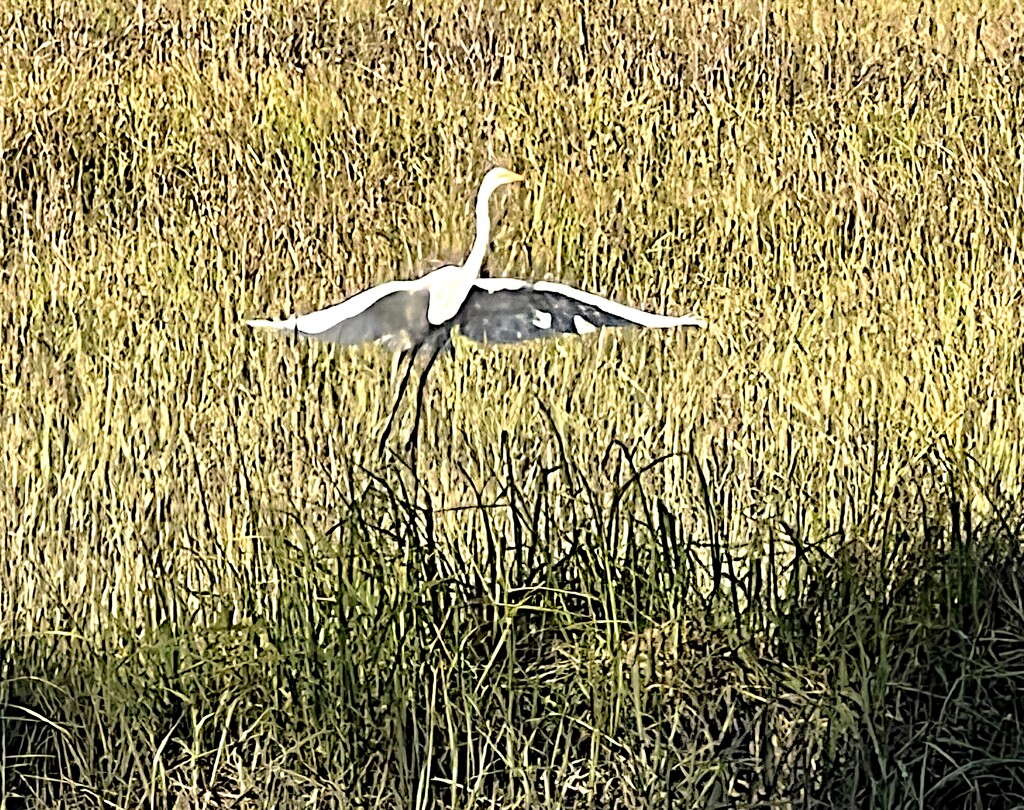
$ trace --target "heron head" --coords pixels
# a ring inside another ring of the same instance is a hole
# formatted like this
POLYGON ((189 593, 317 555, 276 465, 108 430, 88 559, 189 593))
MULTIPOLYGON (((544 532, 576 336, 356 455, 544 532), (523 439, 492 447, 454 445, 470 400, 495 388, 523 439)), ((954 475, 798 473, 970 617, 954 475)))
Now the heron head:
POLYGON ((490 192, 504 184, 521 181, 525 180, 524 176, 501 167, 494 167, 485 176, 480 188, 481 196, 487 196, 490 192))

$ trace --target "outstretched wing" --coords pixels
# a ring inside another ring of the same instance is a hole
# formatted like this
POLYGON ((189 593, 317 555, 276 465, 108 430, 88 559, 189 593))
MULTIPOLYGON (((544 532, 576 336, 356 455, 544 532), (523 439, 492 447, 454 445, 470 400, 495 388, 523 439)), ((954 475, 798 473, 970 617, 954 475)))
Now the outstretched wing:
POLYGON ((706 321, 696 316, 673 317, 654 314, 620 304, 566 285, 548 282, 531 283, 517 279, 495 278, 481 278, 476 281, 473 289, 455 320, 462 334, 475 341, 486 343, 512 343, 564 334, 585 334, 603 327, 629 327, 666 328, 683 326, 706 327, 706 321))
POLYGON ((428 291, 413 281, 392 281, 363 291, 338 304, 325 309, 279 321, 265 320, 251 320, 246 323, 252 327, 295 333, 301 336, 343 345, 353 345, 370 342, 380 342, 399 350, 422 340, 431 330, 426 317, 430 297, 428 291))

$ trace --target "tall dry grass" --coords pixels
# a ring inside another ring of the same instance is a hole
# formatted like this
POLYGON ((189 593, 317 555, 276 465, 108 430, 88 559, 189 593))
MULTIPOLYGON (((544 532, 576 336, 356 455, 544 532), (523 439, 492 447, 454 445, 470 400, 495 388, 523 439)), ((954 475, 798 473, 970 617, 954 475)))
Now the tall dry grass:
POLYGON ((566 3, 449 4, 47 3, 28 1, 0 12, 0 751, 0 805, 129 807, 1010 806, 1024 802, 1022 711, 1021 401, 1022 18, 1013 4, 832 4, 566 3), (702 313, 712 324, 704 334, 618 334, 498 350, 462 345, 431 382, 417 478, 397 450, 378 460, 373 448, 390 406, 387 356, 270 339, 239 329, 242 317, 313 309, 466 247, 474 186, 492 162, 526 172, 530 182, 499 200, 490 273, 559 280, 653 310, 702 313))

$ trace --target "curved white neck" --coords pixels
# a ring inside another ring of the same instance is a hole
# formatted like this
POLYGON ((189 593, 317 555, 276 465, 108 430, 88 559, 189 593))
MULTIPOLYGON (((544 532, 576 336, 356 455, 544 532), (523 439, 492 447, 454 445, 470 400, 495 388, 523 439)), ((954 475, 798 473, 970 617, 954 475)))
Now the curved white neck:
POLYGON ((479 191, 476 203, 476 237, 469 255, 463 266, 467 268, 473 268, 477 274, 481 269, 489 241, 490 234, 489 199, 494 187, 484 186, 479 191))

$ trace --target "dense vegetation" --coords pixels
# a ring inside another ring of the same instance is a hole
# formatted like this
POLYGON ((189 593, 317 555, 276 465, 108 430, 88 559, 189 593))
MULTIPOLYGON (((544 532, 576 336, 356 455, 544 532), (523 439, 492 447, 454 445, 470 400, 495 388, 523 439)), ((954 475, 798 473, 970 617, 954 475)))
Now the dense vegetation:
POLYGON ((9 807, 998 807, 1024 804, 1024 649, 1022 248, 1024 207, 1024 16, 1011 4, 592 2, 509 0, 497 4, 321 2, 25 0, 0 11, 0 806, 9 807), (474 187, 495 162, 528 174, 528 183, 497 194, 491 274, 557 279, 651 310, 707 316, 706 333, 616 333, 491 350, 464 343, 433 374, 417 466, 396 441, 382 458, 374 448, 391 403, 390 359, 378 349, 338 350, 245 331, 242 318, 310 311, 469 245, 474 187))

